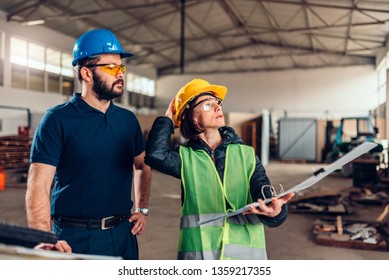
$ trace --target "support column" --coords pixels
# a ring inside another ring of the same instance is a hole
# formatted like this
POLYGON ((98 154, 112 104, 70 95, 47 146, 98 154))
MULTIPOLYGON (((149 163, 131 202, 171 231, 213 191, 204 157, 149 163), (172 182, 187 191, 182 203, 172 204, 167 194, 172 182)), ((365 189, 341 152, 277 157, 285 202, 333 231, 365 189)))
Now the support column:
POLYGON ((389 137, 389 123, 388 119, 389 111, 389 71, 387 68, 386 73, 386 103, 385 101, 386 107, 385 114, 386 132, 386 138, 388 141, 389 137))
POLYGON ((263 166, 267 166, 269 162, 269 153, 270 145, 269 141, 270 137, 270 120, 269 111, 264 109, 262 112, 262 126, 261 153, 261 161, 263 165, 263 166))

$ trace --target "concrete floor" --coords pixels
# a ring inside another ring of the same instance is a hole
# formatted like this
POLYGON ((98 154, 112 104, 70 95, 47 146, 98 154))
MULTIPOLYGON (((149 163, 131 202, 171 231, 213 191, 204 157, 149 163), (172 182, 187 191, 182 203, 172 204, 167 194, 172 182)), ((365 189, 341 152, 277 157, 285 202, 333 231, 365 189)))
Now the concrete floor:
MULTIPOLYGON (((266 235, 268 256, 269 260, 389 260, 389 252, 357 249, 352 249, 317 245, 312 231, 314 222, 318 219, 327 216, 309 213, 290 213, 286 222, 277 228, 266 228, 266 235)), ((145 260, 175 260, 178 241, 180 204, 180 181, 169 176, 153 171, 152 188, 150 200, 150 212, 148 228, 144 234, 139 237, 140 257, 145 260)), ((314 171, 324 166, 319 164, 296 164, 271 161, 266 168, 269 177, 273 185, 282 184, 285 189, 289 188, 311 176, 314 171)), ((0 192, 0 221, 25 226, 26 222, 24 200, 25 188, 10 188, 0 192)), ((322 190, 336 190, 343 191, 352 188, 352 179, 342 177, 340 174, 333 173, 303 193, 315 192, 322 190)), ((344 218, 360 219, 373 222, 383 210, 383 206, 365 206, 357 205, 352 208, 353 213, 344 218)))

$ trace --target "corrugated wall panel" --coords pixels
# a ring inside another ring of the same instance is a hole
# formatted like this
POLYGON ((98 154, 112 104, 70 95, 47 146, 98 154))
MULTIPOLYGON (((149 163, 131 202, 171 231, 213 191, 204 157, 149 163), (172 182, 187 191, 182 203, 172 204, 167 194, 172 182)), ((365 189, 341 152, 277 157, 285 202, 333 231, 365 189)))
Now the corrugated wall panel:
POLYGON ((317 123, 316 119, 310 118, 281 118, 278 123, 279 159, 294 159, 312 161, 316 161, 317 157, 316 151, 317 147, 317 123))

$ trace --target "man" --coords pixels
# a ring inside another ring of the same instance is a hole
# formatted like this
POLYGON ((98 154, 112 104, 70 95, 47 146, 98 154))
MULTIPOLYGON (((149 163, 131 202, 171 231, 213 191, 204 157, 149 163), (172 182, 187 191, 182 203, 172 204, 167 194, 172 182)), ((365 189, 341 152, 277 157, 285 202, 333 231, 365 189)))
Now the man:
POLYGON ((75 93, 70 101, 49 109, 42 119, 36 131, 31 148, 30 165, 27 187, 26 200, 27 219, 30 227, 47 231, 51 230, 59 236, 59 240, 55 245, 43 244, 39 248, 67 252, 113 256, 118 256, 124 259, 139 259, 138 252, 137 236, 143 233, 147 224, 148 204, 151 179, 151 169, 144 163, 145 145, 140 125, 134 114, 130 111, 114 105, 112 100, 123 95, 125 67, 120 60, 133 55, 124 51, 119 41, 111 31, 104 29, 97 29, 85 33, 77 39, 73 51, 74 59, 72 63, 82 87, 81 93, 75 93), (134 202, 131 198, 132 183, 134 187, 134 202), (136 211, 131 213, 132 206, 136 211))

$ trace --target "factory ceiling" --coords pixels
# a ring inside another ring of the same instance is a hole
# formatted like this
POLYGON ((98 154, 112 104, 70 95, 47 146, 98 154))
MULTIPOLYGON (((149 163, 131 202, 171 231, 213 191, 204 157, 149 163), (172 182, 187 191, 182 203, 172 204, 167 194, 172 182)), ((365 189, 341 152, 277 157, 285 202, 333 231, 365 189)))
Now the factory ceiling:
POLYGON ((386 44, 389 31, 389 0, 180 0, 133 0, 129 1, 107 0, 1 0, 0 10, 6 11, 8 22, 18 22, 22 25, 39 24, 76 38, 85 31, 96 28, 107 28, 112 30, 118 37, 125 49, 135 54, 127 63, 135 65, 156 68, 159 76, 174 74, 192 74, 270 71, 363 65, 371 65, 375 67, 377 62, 386 52, 386 44))

